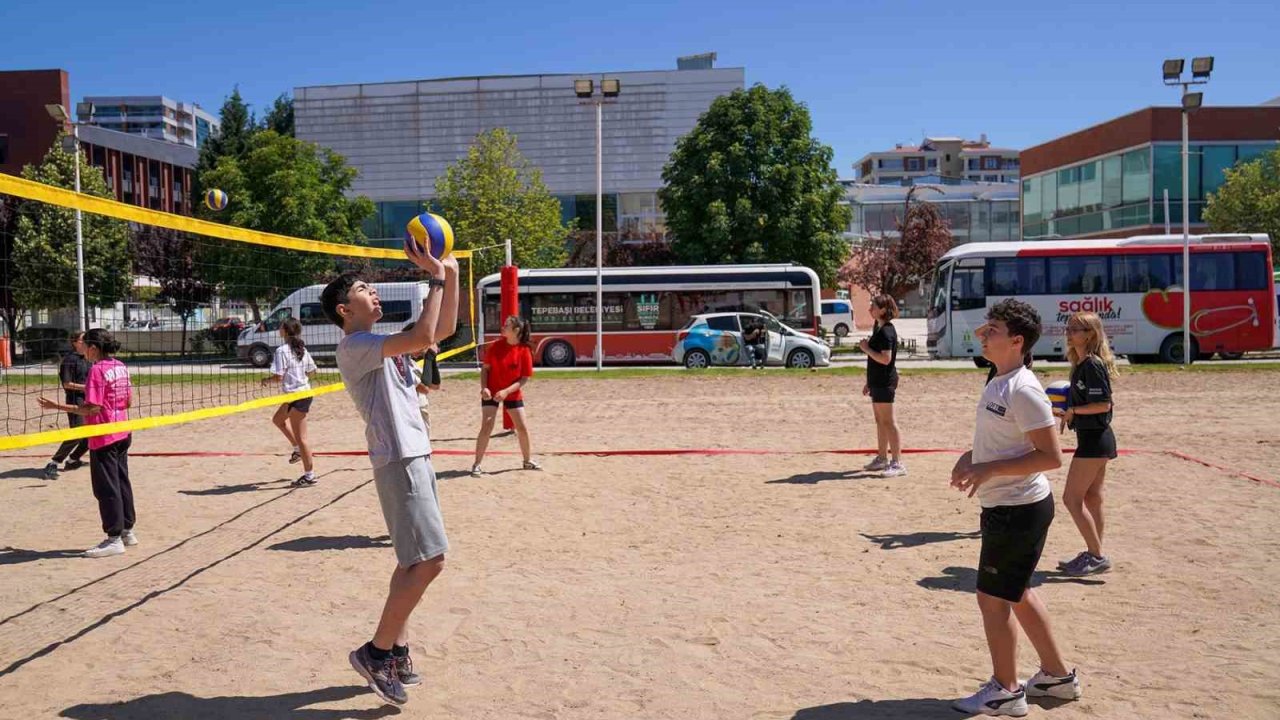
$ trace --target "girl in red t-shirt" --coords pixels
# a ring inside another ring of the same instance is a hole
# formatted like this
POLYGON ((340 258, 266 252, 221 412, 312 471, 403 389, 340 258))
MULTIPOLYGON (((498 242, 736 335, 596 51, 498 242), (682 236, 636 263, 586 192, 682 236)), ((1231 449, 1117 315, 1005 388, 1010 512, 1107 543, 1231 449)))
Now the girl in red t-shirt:
POLYGON ((479 477, 482 473, 481 466, 495 421, 500 402, 512 419, 523 458, 523 470, 540 470, 541 466, 531 458, 530 440, 524 412, 523 387, 533 374, 529 324, 518 316, 509 316, 501 327, 501 338, 490 345, 486 352, 481 369, 482 424, 476 441, 475 458, 471 472, 472 477, 479 477))

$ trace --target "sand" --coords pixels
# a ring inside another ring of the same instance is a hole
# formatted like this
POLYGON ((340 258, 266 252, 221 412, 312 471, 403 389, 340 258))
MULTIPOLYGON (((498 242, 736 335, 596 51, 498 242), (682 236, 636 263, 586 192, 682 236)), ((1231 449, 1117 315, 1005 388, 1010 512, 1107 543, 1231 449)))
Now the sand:
MULTIPOLYGON (((449 383, 435 401, 436 461, 452 551, 413 621, 415 661, 427 681, 401 710, 381 706, 347 665, 346 653, 370 636, 393 562, 365 457, 321 457, 316 488, 289 489, 295 474, 266 410, 136 435, 134 451, 232 450, 255 454, 232 458, 132 458, 141 544, 117 559, 89 560, 69 556, 101 539, 86 467, 50 483, 36 478, 41 460, 0 456, 0 502, 9 509, 0 544, 0 718, 429 718, 953 718, 948 701, 973 690, 991 674, 973 591, 979 508, 946 486, 953 453, 911 455, 908 477, 887 479, 855 470, 868 458, 808 451, 869 447, 875 439, 860 379, 823 373, 744 372, 739 376, 533 381, 528 396, 536 451, 686 448, 769 448, 778 454, 610 457, 543 454, 544 473, 520 472, 518 455, 491 456, 483 479, 465 476, 471 458, 442 452, 470 449, 478 416, 472 384, 449 383)), ((1032 718, 1280 718, 1280 611, 1275 609, 1280 489, 1157 452, 1175 450, 1266 479, 1280 480, 1280 446, 1274 430, 1276 371, 1245 373, 1133 373, 1117 383, 1116 433, 1122 448, 1147 451, 1115 460, 1108 475, 1107 551, 1117 562, 1113 573, 1086 579, 1059 578, 1052 565, 1083 547, 1061 504, 1037 579, 1068 662, 1078 668, 1086 694, 1081 702, 1031 709, 1032 718)), ((905 377, 899 391, 899 415, 908 447, 967 448, 982 374, 976 371, 905 377)), ((318 398, 310 421, 313 443, 321 450, 362 450, 363 430, 345 394, 318 398)), ((1024 677, 1035 671, 1035 655, 1024 640, 1019 663, 1024 677)), ((511 452, 515 438, 502 437, 491 447, 511 452)), ((1065 469, 1051 474, 1059 498, 1065 469)))

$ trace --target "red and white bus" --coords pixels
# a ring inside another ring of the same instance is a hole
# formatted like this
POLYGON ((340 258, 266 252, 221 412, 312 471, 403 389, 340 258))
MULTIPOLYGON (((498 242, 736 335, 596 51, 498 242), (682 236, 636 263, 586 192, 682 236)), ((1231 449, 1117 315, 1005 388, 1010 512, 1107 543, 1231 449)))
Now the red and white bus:
MULTIPOLYGON (((1182 237, 1176 234, 1125 238, 964 244, 941 257, 934 274, 928 324, 929 355, 940 358, 981 358, 981 348, 973 332, 983 323, 988 307, 1010 296, 1034 305, 1041 315, 1045 333, 1032 351, 1036 357, 1063 358, 1065 324, 1074 311, 1092 311, 1101 315, 1115 354, 1128 356, 1131 362, 1181 362, 1183 351, 1182 237)), ((1270 243, 1266 234, 1192 235, 1190 242, 1192 356, 1204 359, 1215 353, 1232 359, 1244 352, 1271 348, 1275 340, 1277 312, 1270 243)))
MULTIPOLYGON (((693 316, 701 313, 765 310, 796 330, 817 334, 820 284, 815 271, 797 264, 737 265, 642 267, 619 267, 603 269, 603 329, 604 361, 618 363, 671 363, 677 333, 693 316)), ((519 269, 520 315, 530 321, 535 361, 548 366, 566 366, 595 361, 596 301, 596 272, 594 268, 519 269)), ((500 275, 492 274, 476 283, 482 309, 480 335, 486 343, 498 339, 500 275)))

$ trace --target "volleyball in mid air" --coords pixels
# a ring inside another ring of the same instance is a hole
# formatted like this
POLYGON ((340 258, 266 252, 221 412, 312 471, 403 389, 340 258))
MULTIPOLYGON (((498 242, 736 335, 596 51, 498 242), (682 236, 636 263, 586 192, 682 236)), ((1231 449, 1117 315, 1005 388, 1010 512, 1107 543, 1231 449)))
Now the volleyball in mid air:
POLYGON ((227 206, 229 201, 229 197, 224 191, 217 189, 212 189, 206 192, 204 199, 204 203, 207 208, 212 211, 223 211, 227 206))

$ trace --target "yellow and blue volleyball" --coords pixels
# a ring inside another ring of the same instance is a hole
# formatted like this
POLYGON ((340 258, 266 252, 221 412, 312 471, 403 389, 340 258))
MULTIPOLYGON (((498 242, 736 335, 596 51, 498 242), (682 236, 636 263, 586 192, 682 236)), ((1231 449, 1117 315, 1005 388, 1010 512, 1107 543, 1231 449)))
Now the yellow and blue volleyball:
POLYGON ((417 242, 419 246, 427 250, 429 254, 438 259, 443 259, 449 256, 453 250, 454 238, 452 229, 448 222, 442 217, 429 212, 424 212, 412 219, 407 226, 407 237, 417 242))
POLYGON ((1070 387, 1069 381, 1059 381, 1051 382, 1046 388, 1046 393, 1054 409, 1059 411, 1064 412, 1068 409, 1068 398, 1070 387))
POLYGON ((209 210, 216 211, 224 210, 227 206, 229 200, 228 196, 225 192, 218 189, 212 189, 206 192, 204 199, 204 204, 209 210))

